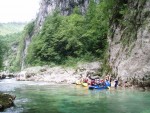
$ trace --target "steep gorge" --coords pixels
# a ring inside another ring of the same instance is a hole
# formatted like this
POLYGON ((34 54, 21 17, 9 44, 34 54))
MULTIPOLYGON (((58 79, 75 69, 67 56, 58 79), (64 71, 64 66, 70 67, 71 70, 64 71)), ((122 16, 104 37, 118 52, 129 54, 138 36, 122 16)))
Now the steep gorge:
MULTIPOLYGON (((109 53, 108 51, 109 56, 108 60, 109 62, 108 66, 109 65, 111 69, 110 73, 123 82, 128 81, 132 84, 136 85, 145 86, 150 86, 150 41, 149 33, 150 31, 150 19, 149 21, 150 15, 150 2, 147 0, 138 0, 134 1, 130 0, 123 0, 121 1, 117 0, 116 4, 112 10, 112 16, 110 19, 110 32, 108 36, 109 48, 109 53)), ((24 63, 24 59, 26 58, 26 54, 28 53, 28 44, 29 46, 32 40, 32 39, 35 35, 39 33, 45 21, 46 17, 54 12, 54 10, 58 9, 62 15, 70 15, 75 7, 76 6, 78 6, 83 15, 86 11, 90 0, 56 0, 58 1, 52 0, 42 0, 41 2, 41 6, 37 18, 34 23, 34 27, 31 34, 24 39, 25 45, 24 43, 25 46, 22 53, 22 63, 24 63)), ((23 65, 24 69, 27 66, 23 65)))

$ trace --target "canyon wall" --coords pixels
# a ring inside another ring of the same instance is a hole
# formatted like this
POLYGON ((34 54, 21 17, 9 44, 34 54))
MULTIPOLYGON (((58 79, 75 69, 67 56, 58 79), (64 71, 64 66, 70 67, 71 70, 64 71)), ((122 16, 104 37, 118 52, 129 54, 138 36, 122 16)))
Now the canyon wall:
POLYGON ((126 6, 127 4, 127 9, 130 13, 124 15, 122 19, 121 20, 122 22, 126 22, 126 25, 120 24, 112 23, 111 27, 112 29, 112 34, 109 38, 109 45, 110 43, 109 50, 109 56, 110 54, 109 62, 112 69, 112 73, 117 77, 124 82, 128 80, 131 84, 143 86, 150 86, 150 1, 146 0, 140 1, 142 0, 131 1, 133 0, 128 0, 126 6))

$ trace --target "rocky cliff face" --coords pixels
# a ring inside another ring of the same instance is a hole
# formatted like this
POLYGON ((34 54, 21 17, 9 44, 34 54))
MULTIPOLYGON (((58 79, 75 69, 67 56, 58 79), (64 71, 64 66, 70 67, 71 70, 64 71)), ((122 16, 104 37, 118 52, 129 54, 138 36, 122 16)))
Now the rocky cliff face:
POLYGON ((137 85, 144 86, 142 87, 149 86, 150 86, 150 1, 143 0, 143 1, 138 0, 136 1, 128 0, 127 7, 129 11, 130 9, 130 14, 124 16, 122 20, 123 21, 130 21, 130 24, 128 24, 124 27, 123 28, 121 24, 112 24, 113 33, 112 37, 109 37, 110 48, 109 49, 110 59, 109 57, 110 66, 112 67, 113 73, 123 81, 123 82, 128 81, 132 84, 137 85), (129 40, 124 44, 122 44, 126 41, 124 40, 129 40), (126 30, 130 30, 127 33, 126 30), (133 36, 134 34, 134 38, 132 38, 133 36), (128 27, 131 26, 133 27, 128 27))
POLYGON ((85 13, 89 3, 89 0, 42 0, 40 4, 40 7, 39 14, 38 14, 36 23, 39 28, 42 26, 44 21, 47 16, 48 15, 53 13, 55 9, 56 10, 61 11, 59 12, 63 15, 70 15, 75 7, 79 7, 80 11, 84 14, 85 13))

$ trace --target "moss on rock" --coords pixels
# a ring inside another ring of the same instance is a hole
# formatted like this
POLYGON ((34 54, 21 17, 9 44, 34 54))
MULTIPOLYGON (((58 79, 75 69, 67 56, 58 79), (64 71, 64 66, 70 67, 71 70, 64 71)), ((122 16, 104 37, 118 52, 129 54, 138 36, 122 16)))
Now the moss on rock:
POLYGON ((14 105, 13 100, 14 102, 15 97, 16 96, 14 96, 7 94, 0 93, 0 111, 4 111, 3 110, 10 107, 14 105))

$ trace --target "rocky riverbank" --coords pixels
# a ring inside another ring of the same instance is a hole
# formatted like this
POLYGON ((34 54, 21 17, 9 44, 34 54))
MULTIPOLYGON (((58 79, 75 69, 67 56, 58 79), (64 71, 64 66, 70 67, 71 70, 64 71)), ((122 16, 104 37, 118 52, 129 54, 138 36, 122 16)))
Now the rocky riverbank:
MULTIPOLYGON (((87 76, 93 78, 93 79, 98 77, 100 78, 99 70, 101 67, 101 63, 99 62, 93 62, 89 63, 80 64, 75 68, 66 68, 59 66, 54 67, 44 66, 40 66, 27 68, 18 73, 2 73, 0 74, 1 78, 7 78, 16 77, 16 80, 19 81, 36 81, 52 83, 57 84, 72 84, 76 82, 78 80, 82 78, 86 78, 87 76)), ((134 85, 129 78, 129 80, 122 80, 122 77, 116 78, 111 77, 112 81, 112 85, 115 79, 118 79, 119 83, 118 85, 121 87, 132 87, 132 86, 136 87, 140 87, 144 89, 149 89, 149 87, 143 86, 145 87, 138 85, 134 85)), ((101 78, 105 79, 105 76, 101 77, 101 78)), ((110 74, 109 76, 111 76, 110 74)))
POLYGON ((13 101, 14 101, 16 97, 11 95, 7 94, 0 93, 0 111, 4 111, 4 109, 8 108, 14 105, 13 101))
POLYGON ((10 78, 14 78, 15 76, 15 74, 14 73, 4 72, 0 72, 0 79, 10 78))
POLYGON ((93 76, 98 74, 98 70, 100 69, 100 62, 91 62, 93 63, 79 64, 75 69, 73 68, 64 68, 59 66, 55 67, 50 67, 46 66, 42 67, 38 66, 39 67, 31 67, 24 70, 17 74, 16 75, 16 79, 19 81, 41 81, 53 83, 64 83, 71 84, 77 82, 75 81, 81 78, 81 77, 85 77, 90 75, 93 76))

